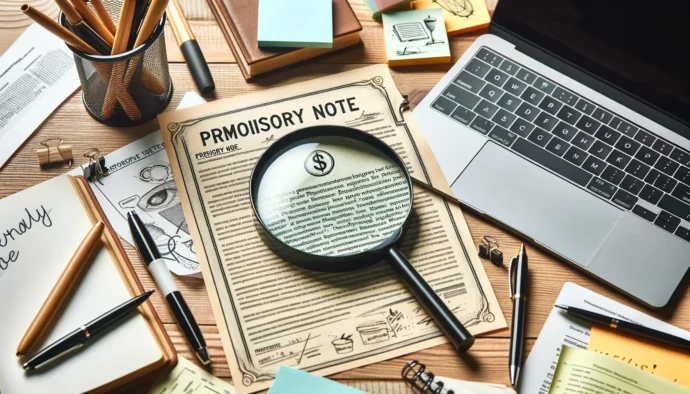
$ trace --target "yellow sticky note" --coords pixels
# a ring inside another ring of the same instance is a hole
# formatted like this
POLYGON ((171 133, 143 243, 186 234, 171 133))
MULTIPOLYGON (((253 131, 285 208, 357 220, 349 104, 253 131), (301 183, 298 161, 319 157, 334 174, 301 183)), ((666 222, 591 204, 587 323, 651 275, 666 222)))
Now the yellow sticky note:
POLYGON ((667 379, 685 386, 690 386, 690 353, 672 349, 673 348, 662 346, 657 343, 635 337, 624 335, 614 330, 593 326, 591 333, 588 350, 603 354, 618 360, 624 363, 663 378, 667 379))
POLYGON ((484 0, 418 0, 411 4, 415 10, 434 8, 442 8, 447 32, 448 36, 451 36, 478 30, 487 28, 490 22, 490 15, 484 0))

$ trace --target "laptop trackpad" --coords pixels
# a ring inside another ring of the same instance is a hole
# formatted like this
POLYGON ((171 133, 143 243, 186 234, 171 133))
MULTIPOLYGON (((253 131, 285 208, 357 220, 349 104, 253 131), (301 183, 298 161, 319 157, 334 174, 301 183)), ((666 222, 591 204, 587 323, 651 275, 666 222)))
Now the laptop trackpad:
POLYGON ((458 199, 529 237, 571 261, 586 266, 622 216, 623 212, 583 190, 555 176, 549 172, 489 141, 482 149, 451 187, 458 199))

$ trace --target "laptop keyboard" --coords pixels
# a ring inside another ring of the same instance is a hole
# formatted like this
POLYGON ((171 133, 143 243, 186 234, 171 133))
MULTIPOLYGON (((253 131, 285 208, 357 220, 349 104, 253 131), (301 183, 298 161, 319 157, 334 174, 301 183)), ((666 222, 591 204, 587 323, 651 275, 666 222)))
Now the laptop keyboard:
POLYGON ((484 135, 501 145, 595 195, 637 215, 689 242, 690 236, 690 153, 642 128, 614 113, 572 92, 543 76, 483 46, 431 105, 434 109, 484 135))

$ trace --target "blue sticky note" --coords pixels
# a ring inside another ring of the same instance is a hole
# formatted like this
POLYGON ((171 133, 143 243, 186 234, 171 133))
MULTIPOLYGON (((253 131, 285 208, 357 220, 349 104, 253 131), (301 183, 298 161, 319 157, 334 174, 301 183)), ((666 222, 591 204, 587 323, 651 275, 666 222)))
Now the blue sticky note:
POLYGON ((258 32, 257 39, 259 47, 283 47, 302 48, 306 47, 317 48, 332 48, 333 42, 333 19, 332 0, 259 0, 258 25, 258 32))
POLYGON ((296 369, 281 365, 276 378, 269 390, 267 394, 322 394, 326 393, 331 394, 366 394, 365 392, 358 390, 346 385, 296 369))

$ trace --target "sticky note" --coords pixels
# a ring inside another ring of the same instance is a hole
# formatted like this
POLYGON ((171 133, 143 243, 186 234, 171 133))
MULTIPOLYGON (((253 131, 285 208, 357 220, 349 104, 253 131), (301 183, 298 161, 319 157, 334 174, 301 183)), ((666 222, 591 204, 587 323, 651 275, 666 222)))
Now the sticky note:
POLYGON ((366 394, 366 393, 346 385, 296 369, 281 365, 275 380, 269 390, 268 394, 321 394, 325 393, 332 394, 366 394))
POLYGON ((259 0, 258 31, 257 39, 259 47, 326 48, 332 48, 333 42, 333 19, 332 0, 259 0))

